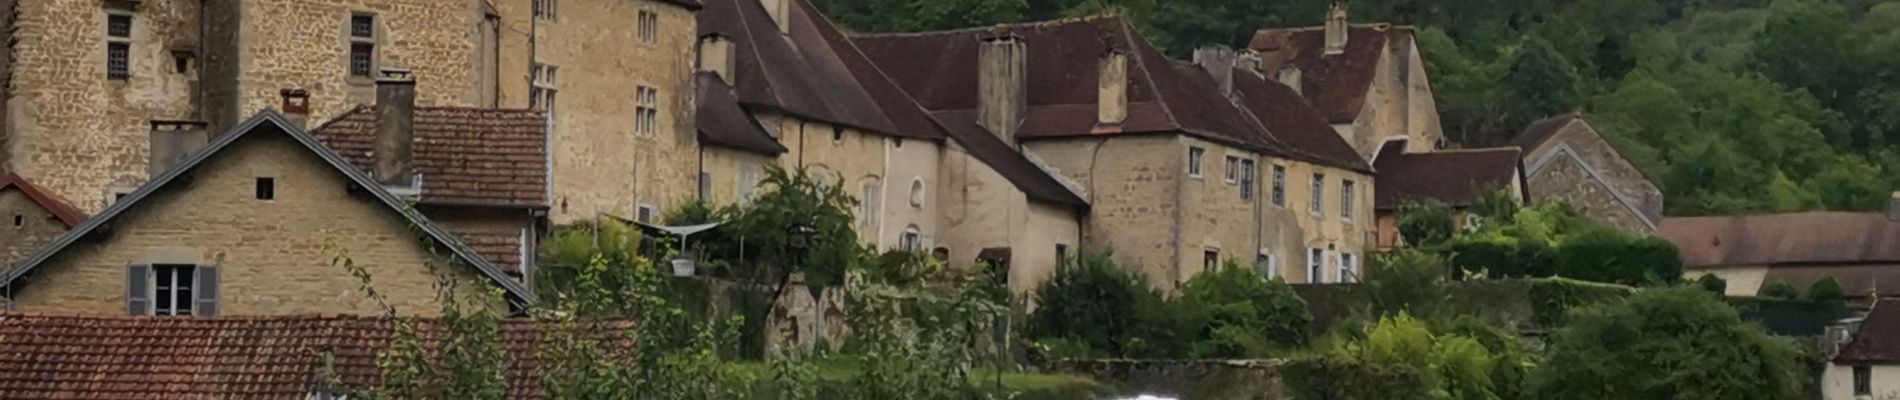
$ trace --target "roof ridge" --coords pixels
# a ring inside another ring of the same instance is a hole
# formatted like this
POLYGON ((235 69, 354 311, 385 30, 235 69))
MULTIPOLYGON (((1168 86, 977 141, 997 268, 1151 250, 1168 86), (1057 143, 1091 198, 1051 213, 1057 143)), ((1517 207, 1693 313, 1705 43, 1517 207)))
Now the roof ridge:
POLYGON ((1120 20, 1123 26, 1127 24, 1124 16, 1106 13, 1098 13, 1086 15, 1038 21, 1030 21, 1001 23, 985 26, 975 26, 943 30, 908 32, 876 32, 848 34, 853 39, 863 38, 868 39, 889 38, 920 37, 968 33, 978 33, 991 31, 1001 28, 1048 28, 1080 23, 1092 23, 1103 20, 1120 20))
POLYGON ((1454 154, 1486 153, 1511 151, 1509 152, 1523 152, 1522 148, 1515 146, 1494 146, 1496 147, 1473 148, 1441 149, 1427 152, 1411 153, 1404 153, 1408 155, 1454 154))

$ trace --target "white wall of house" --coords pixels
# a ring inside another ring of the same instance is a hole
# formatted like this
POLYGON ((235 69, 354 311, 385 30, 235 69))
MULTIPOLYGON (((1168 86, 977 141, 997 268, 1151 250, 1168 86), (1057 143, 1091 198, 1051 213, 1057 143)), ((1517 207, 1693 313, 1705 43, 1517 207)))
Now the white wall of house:
POLYGON ((1873 400, 1900 399, 1900 365, 1870 365, 1870 395, 1856 397, 1854 389, 1853 367, 1849 365, 1833 364, 1831 363, 1824 372, 1821 381, 1823 400, 1846 400, 1869 399, 1873 400))

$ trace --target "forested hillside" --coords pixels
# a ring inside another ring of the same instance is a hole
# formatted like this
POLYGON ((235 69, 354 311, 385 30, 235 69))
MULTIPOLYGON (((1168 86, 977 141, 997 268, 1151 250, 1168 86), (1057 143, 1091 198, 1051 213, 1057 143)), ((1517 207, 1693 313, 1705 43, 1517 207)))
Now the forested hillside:
MULTIPOLYGON (((1891 190, 1900 187, 1900 57, 1900 0, 1358 0, 1349 3, 1353 23, 1388 22, 1418 26, 1446 133, 1469 148, 1500 144, 1537 118, 1581 109, 1665 189, 1671 215, 1727 214, 1821 209, 1862 210, 1883 208, 1891 190)), ((816 0, 830 16, 853 30, 876 32, 932 30, 1107 13, 1122 14, 1175 55, 1186 55, 1196 46, 1215 43, 1239 46, 1259 27, 1319 26, 1331 0, 816 0)))

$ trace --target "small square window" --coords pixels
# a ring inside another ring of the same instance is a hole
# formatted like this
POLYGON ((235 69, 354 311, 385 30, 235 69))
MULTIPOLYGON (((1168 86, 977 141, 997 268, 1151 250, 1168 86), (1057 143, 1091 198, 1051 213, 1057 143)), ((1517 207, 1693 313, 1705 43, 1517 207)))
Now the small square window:
POLYGON ((14 219, 14 225, 17 227, 22 227, 24 224, 24 216, 20 214, 15 214, 14 219))
POLYGON ((107 27, 107 36, 115 38, 131 38, 133 16, 128 14, 122 14, 115 13, 108 14, 107 27))
POLYGON ((274 186, 274 178, 270 177, 258 177, 255 181, 255 198, 259 200, 274 200, 275 189, 274 186))
POLYGON ((1203 267, 1203 271, 1213 271, 1219 268, 1221 264, 1220 255, 1220 250, 1215 248, 1208 248, 1204 250, 1203 267))
POLYGON ((655 212, 655 207, 644 204, 637 207, 636 221, 643 223, 653 223, 653 220, 655 212))
POLYGON ((352 37, 357 38, 374 38, 374 16, 370 15, 353 15, 351 18, 350 32, 352 37))

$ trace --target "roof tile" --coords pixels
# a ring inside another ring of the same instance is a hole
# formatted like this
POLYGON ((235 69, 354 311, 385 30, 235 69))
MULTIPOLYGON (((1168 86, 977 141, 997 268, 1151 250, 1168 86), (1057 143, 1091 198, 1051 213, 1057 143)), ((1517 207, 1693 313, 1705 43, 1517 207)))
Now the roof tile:
POLYGON ((1284 66, 1294 66, 1300 71, 1301 92, 1324 113, 1329 122, 1340 123, 1353 121, 1359 116, 1371 83, 1377 75, 1377 69, 1389 40, 1410 40, 1411 28, 1384 24, 1368 24, 1349 27, 1346 47, 1338 54, 1325 55, 1325 30, 1317 27, 1259 30, 1249 42, 1249 48, 1262 54, 1262 71, 1276 75, 1284 66))
MULTIPOLYGON (((444 107, 417 107, 414 124, 415 133, 414 160, 422 179, 422 204, 480 205, 523 207, 547 207, 547 130, 545 113, 535 110, 444 107)), ((360 106, 313 130, 323 143, 361 168, 368 171, 373 161, 371 154, 377 126, 376 115, 370 107, 360 106)))
POLYGON ((1444 151, 1421 153, 1407 153, 1403 152, 1404 142, 1394 140, 1383 147, 1374 162, 1374 167, 1379 173, 1376 184, 1375 208, 1379 210, 1392 210, 1411 200, 1434 199, 1455 207, 1469 206, 1479 197, 1483 189, 1508 187, 1517 178, 1520 150, 1514 147, 1444 151))
POLYGON ((1660 222, 1656 234, 1678 246, 1686 268, 1696 267, 1847 263, 1900 262, 1900 224, 1879 213, 1833 212, 1805 212, 1799 213, 1741 216, 1691 217, 1668 218, 1660 222))

